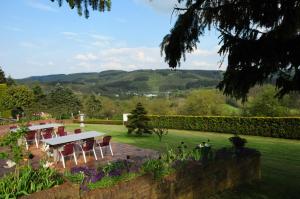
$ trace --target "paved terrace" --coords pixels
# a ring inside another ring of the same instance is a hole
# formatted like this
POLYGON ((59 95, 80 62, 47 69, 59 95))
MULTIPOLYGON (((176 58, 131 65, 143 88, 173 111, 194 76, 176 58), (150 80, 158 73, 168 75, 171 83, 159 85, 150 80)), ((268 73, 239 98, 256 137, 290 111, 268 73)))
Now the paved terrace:
MULTIPOLYGON (((159 152, 152 150, 139 148, 131 145, 120 143, 112 142, 112 148, 114 155, 112 157, 108 148, 103 150, 104 156, 103 160, 101 157, 100 151, 97 147, 96 150, 98 160, 95 160, 93 153, 86 153, 87 163, 84 163, 84 160, 82 154, 78 152, 77 158, 78 164, 77 166, 87 166, 91 168, 95 168, 99 165, 102 165, 114 161, 121 159, 126 159, 128 155, 132 160, 141 161, 148 158, 153 157, 157 157, 159 152)), ((30 160, 33 167, 37 168, 39 164, 39 160, 43 159, 43 158, 47 157, 45 153, 40 148, 36 149, 35 145, 30 145, 29 151, 34 155, 34 159, 30 160)), ((71 157, 66 160, 66 169, 64 169, 61 162, 53 165, 53 167, 60 172, 64 172, 64 171, 76 166, 73 157, 71 157)), ((14 170, 15 168, 7 169, 2 166, 6 165, 6 160, 0 160, 0 178, 6 173, 14 170)), ((0 148, 0 151, 5 151, 5 148, 0 148)), ((51 160, 53 158, 48 158, 51 160)))

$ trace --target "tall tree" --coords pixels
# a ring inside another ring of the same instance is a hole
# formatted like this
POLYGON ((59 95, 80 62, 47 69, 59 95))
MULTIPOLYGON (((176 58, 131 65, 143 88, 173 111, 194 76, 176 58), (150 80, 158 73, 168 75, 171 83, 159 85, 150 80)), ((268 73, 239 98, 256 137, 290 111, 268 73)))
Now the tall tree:
POLYGON ((135 106, 137 107, 132 111, 127 124, 126 126, 128 129, 128 134, 130 134, 134 133, 137 135, 147 134, 151 134, 152 133, 152 129, 149 124, 148 122, 150 121, 149 117, 147 115, 147 111, 146 111, 141 103, 139 103, 135 106))
POLYGON ((249 102, 245 108, 244 110, 244 114, 248 116, 248 115, 253 116, 271 116, 269 117, 287 116, 288 114, 288 109, 287 107, 283 105, 283 100, 281 100, 274 98, 274 97, 276 93, 274 86, 269 85, 265 85, 252 100, 249 100, 249 102))
MULTIPOLYGON (((96 10, 102 12, 106 11, 104 10, 110 11, 111 7, 111 0, 65 0, 68 4, 70 7, 72 9, 76 7, 77 9, 77 11, 80 16, 84 13, 84 15, 87 19, 89 16, 89 8, 93 9, 91 10, 96 10)), ((53 3, 54 1, 58 2, 59 6, 62 6, 62 4, 64 0, 51 0, 53 3)))
POLYGON ((100 116, 100 112, 102 107, 102 104, 100 100, 96 98, 96 96, 92 94, 92 95, 89 96, 85 102, 84 106, 85 110, 85 114, 86 113, 88 117, 93 118, 99 117, 100 116))
POLYGON ((0 84, 2 84, 6 83, 5 73, 4 72, 0 66, 0 84))
POLYGON ((72 113, 78 113, 81 107, 81 103, 78 97, 69 89, 64 87, 59 84, 57 84, 49 93, 47 96, 47 101, 48 111, 55 117, 61 119, 70 117, 72 113))
POLYGON ((0 102, 2 107, 6 110, 12 110, 13 115, 15 118, 16 114, 20 114, 30 108, 34 100, 34 96, 33 93, 28 87, 24 86, 10 86, 12 87, 8 87, 6 91, 1 98, 1 100, 0 102))
POLYGON ((274 78, 278 89, 278 96, 282 96, 287 93, 300 90, 300 58, 299 54, 300 50, 300 0, 195 0, 178 0, 179 3, 185 2, 185 6, 175 8, 178 13, 178 19, 168 35, 165 36, 161 45, 161 49, 165 54, 165 60, 171 68, 179 67, 182 56, 185 60, 185 54, 195 50, 200 39, 199 38, 204 35, 207 30, 211 30, 212 26, 220 32, 220 44, 219 54, 224 56, 228 55, 228 64, 223 79, 218 86, 225 94, 239 98, 245 99, 250 88, 257 84, 261 84, 269 78, 274 78))
POLYGON ((14 79, 9 75, 6 79, 6 83, 8 86, 12 86, 17 84, 16 83, 14 79))

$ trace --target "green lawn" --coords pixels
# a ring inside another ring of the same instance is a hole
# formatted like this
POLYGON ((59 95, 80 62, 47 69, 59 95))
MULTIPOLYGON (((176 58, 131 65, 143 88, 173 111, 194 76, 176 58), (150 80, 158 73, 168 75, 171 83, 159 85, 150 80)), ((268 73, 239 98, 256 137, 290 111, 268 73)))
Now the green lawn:
MULTIPOLYGON (((228 199, 247 198, 251 198, 255 199, 264 198, 276 199, 283 198, 300 198, 300 141, 283 139, 272 138, 252 136, 241 136, 247 139, 248 143, 247 146, 259 150, 262 154, 262 181, 258 183, 241 187, 236 190, 229 191, 212 197, 213 198, 224 198, 228 199)), ((87 125, 84 130, 95 130, 103 132, 113 136, 113 141, 135 145, 140 147, 153 149, 163 151, 167 146, 177 146, 182 141, 189 145, 188 146, 193 147, 198 144, 209 139, 214 149, 226 146, 230 146, 228 139, 231 135, 230 134, 212 133, 194 131, 174 130, 169 130, 169 134, 163 138, 163 142, 159 142, 158 137, 155 135, 142 137, 126 136, 127 129, 125 127, 117 125, 87 125)), ((70 131, 79 127, 79 124, 69 124, 66 129, 70 131)))

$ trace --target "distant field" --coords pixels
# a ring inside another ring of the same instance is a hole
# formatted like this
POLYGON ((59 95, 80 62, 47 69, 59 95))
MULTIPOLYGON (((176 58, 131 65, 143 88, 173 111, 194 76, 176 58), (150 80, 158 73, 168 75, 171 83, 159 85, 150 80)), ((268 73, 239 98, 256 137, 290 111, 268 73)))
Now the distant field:
MULTIPOLYGON (((247 146, 259 150, 262 154, 262 180, 260 183, 253 185, 249 185, 242 187, 237 190, 229 191, 215 196, 212 198, 222 198, 230 199, 247 198, 264 199, 268 198, 273 199, 283 199, 300 198, 300 141, 283 139, 272 138, 252 136, 241 136, 248 140, 247 146)), ((101 131, 113 136, 113 141, 130 144, 144 148, 149 148, 161 151, 165 150, 167 146, 177 146, 182 141, 186 143, 189 147, 193 147, 203 141, 209 140, 214 148, 219 148, 227 146, 231 146, 227 139, 232 135, 225 134, 178 130, 170 130, 168 135, 164 137, 162 142, 159 142, 158 137, 154 135, 147 137, 137 137, 127 136, 125 127, 118 125, 87 125, 84 130, 94 130, 101 131)), ((70 131, 79 127, 79 124, 69 124, 66 129, 70 131)))

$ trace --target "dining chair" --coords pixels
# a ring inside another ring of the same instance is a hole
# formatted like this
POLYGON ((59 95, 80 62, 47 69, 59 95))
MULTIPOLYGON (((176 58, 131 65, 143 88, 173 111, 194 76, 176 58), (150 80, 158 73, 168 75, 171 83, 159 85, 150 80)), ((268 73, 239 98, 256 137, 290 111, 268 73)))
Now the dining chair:
POLYGON ((109 147, 111 154, 113 157, 113 153, 112 148, 110 142, 110 141, 112 137, 110 136, 104 136, 102 142, 98 142, 97 145, 98 145, 100 150, 101 156, 103 159, 103 152, 102 150, 105 146, 105 148, 109 147))
POLYGON ((24 136, 26 149, 28 150, 29 146, 29 142, 35 141, 36 145, 36 148, 40 147, 39 146, 37 137, 38 133, 37 131, 31 131, 27 132, 24 136))
POLYGON ((75 129, 74 132, 76 134, 78 134, 82 132, 81 129, 75 129))
POLYGON ((95 142, 94 138, 89 138, 91 139, 86 139, 83 143, 82 145, 79 145, 82 151, 83 157, 84 157, 84 161, 85 163, 87 162, 86 159, 86 153, 89 152, 89 155, 91 151, 92 153, 93 151, 95 159, 97 160, 97 157, 95 149, 95 142))
POLYGON ((65 167, 65 158, 69 156, 73 156, 74 158, 75 163, 77 166, 77 160, 74 148, 74 143, 69 143, 65 145, 64 146, 62 151, 59 151, 61 158, 64 169, 65 167))
POLYGON ((67 132, 63 130, 66 128, 64 126, 60 126, 59 128, 58 126, 57 135, 61 137, 62 136, 66 136, 67 134, 67 132))
POLYGON ((45 128, 47 129, 43 129, 41 132, 42 138, 45 139, 49 139, 53 137, 52 135, 53 131, 53 128, 45 128))

